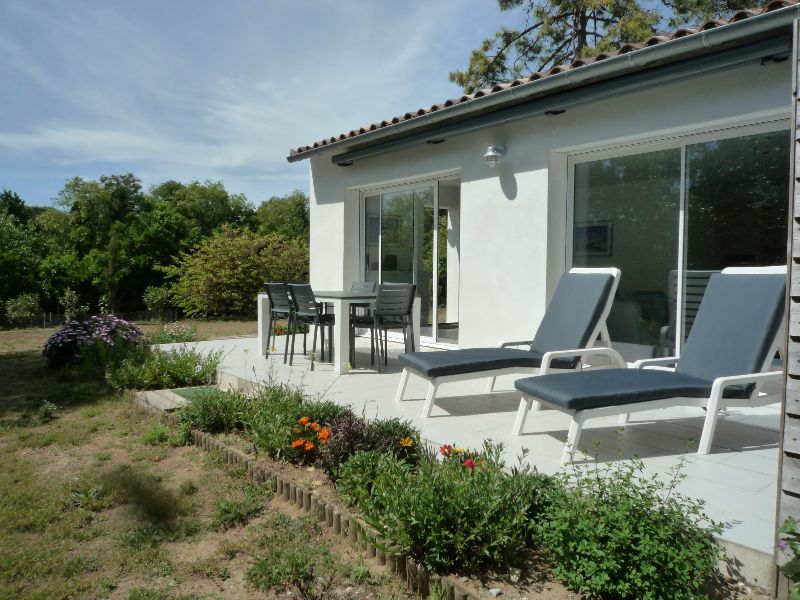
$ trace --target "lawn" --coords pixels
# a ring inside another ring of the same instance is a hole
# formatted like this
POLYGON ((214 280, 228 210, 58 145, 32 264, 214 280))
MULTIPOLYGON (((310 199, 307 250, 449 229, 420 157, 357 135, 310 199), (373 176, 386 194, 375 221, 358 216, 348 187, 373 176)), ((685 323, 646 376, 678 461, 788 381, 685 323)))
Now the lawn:
MULTIPOLYGON (((0 330, 0 354, 7 353, 40 350, 49 336, 53 334, 58 328, 33 328, 0 330)), ((257 335, 257 321, 211 321, 187 320, 180 323, 195 327, 197 331, 198 338, 205 340, 257 335)), ((155 323, 141 323, 141 327, 146 335, 159 329, 162 325, 155 323)))
POLYGON ((243 472, 225 466, 219 457, 191 447, 170 445, 174 433, 149 414, 133 409, 130 393, 113 393, 101 381, 61 375, 46 368, 38 350, 0 355, 0 521, 4 535, 0 550, 0 598, 118 598, 141 599, 172 598, 322 598, 326 597, 395 598, 406 597, 395 581, 371 572, 370 567, 327 532, 273 498, 271 490, 250 483, 243 472))

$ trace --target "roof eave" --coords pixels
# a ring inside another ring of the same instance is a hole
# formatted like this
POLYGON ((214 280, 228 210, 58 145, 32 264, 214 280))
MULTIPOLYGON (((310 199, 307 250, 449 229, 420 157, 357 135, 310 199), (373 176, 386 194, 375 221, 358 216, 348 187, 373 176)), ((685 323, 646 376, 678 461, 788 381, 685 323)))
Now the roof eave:
POLYGON ((682 60, 720 50, 725 47, 746 43, 762 37, 776 30, 789 27, 800 14, 800 4, 779 9, 718 27, 622 54, 553 75, 536 81, 499 91, 471 100, 354 136, 339 140, 287 156, 287 162, 297 162, 321 153, 351 147, 366 148, 373 144, 382 143, 391 138, 400 138, 438 127, 451 120, 468 120, 473 113, 483 114, 503 107, 524 102, 591 83, 617 77, 674 61, 682 60))

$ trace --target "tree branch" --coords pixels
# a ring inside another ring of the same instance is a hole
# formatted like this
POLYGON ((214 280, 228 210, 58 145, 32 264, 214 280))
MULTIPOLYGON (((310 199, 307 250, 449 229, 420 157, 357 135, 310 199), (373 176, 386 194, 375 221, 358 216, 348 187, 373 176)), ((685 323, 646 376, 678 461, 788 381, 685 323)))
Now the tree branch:
MULTIPOLYGON (((526 28, 500 49, 498 51, 489 63, 487 67, 487 71, 494 66, 497 61, 503 54, 510 47, 517 41, 541 26, 544 24, 544 20, 540 20, 540 21, 526 28)), ((558 20, 568 15, 568 12, 563 12, 553 17, 553 20, 558 20)))

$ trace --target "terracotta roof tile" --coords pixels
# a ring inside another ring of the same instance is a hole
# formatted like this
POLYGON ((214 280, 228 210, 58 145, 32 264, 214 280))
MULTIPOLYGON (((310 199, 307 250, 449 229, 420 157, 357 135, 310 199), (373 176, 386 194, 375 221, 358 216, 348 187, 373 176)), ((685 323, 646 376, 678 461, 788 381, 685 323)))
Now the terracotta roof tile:
POLYGON ((520 78, 488 88, 479 90, 472 94, 446 100, 440 103, 372 124, 307 145, 290 149, 290 155, 296 156, 317 148, 356 137, 363 134, 417 118, 439 110, 461 104, 515 87, 528 84, 547 77, 575 69, 617 56, 625 54, 647 47, 651 47, 669 41, 682 38, 776 10, 800 4, 800 0, 773 0, 760 8, 745 9, 738 11, 728 19, 719 19, 709 20, 699 27, 682 27, 671 34, 654 36, 642 43, 621 45, 616 51, 601 53, 592 58, 579 58, 569 64, 556 66, 545 72, 536 72, 527 77, 520 78))

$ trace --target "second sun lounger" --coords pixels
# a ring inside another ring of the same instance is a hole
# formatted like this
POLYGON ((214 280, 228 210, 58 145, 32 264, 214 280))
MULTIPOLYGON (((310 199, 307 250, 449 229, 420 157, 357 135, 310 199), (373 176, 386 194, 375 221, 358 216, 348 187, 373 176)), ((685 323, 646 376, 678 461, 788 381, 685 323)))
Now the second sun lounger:
POLYGON ((768 381, 781 381, 782 371, 769 371, 782 336, 786 286, 786 267, 727 268, 711 277, 691 331, 680 357, 643 360, 633 364, 635 368, 559 374, 521 379, 514 385, 523 394, 512 434, 520 436, 529 410, 538 410, 543 405, 571 415, 572 419, 561 463, 571 460, 577 447, 584 422, 590 418, 621 414, 621 423, 626 422, 629 413, 676 406, 698 406, 707 409, 698 454, 710 453, 718 409, 731 406, 755 406, 775 403, 781 399, 761 392, 761 386, 768 381))

